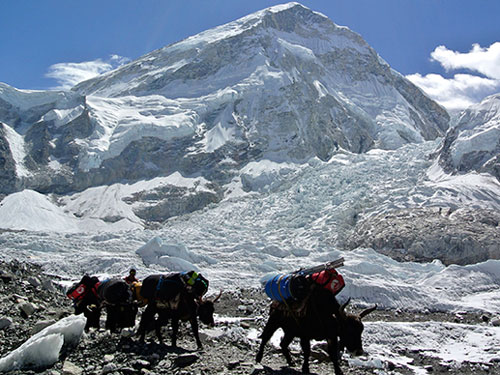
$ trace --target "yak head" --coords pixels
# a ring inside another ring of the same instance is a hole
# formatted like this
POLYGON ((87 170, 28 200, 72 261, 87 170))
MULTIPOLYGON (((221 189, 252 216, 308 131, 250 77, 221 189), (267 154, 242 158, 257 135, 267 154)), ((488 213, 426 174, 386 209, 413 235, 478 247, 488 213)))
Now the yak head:
POLYGON ((358 315, 354 314, 346 313, 345 309, 351 300, 349 298, 339 309, 335 314, 339 323, 338 325, 340 341, 340 347, 341 349, 345 348, 354 355, 361 355, 364 353, 362 345, 362 334, 364 327, 361 319, 375 310, 377 306, 376 305, 363 311, 358 315))
POLYGON ((197 303, 198 305, 197 314, 201 322, 209 326, 215 326, 214 318, 214 314, 215 308, 214 304, 219 300, 222 294, 222 290, 216 298, 212 300, 199 298, 197 303))

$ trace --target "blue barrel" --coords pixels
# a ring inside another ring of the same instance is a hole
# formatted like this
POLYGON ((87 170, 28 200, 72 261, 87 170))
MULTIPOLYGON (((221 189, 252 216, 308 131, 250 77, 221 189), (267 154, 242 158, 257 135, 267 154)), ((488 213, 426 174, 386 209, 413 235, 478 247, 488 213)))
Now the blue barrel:
POLYGON ((283 302, 288 299, 292 298, 292 294, 290 288, 291 275, 287 274, 283 275, 279 274, 272 278, 267 281, 265 285, 265 292, 270 298, 279 302, 283 302))

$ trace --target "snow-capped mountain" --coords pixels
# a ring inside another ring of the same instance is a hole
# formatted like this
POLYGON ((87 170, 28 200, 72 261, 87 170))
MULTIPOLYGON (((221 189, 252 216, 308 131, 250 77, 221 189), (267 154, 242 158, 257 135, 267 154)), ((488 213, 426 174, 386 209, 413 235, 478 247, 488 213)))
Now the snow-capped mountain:
POLYGON ((315 156, 326 162, 340 149, 358 153, 375 148, 394 149, 408 143, 433 139, 444 134, 448 126, 448 114, 406 79, 390 68, 360 36, 347 28, 336 25, 326 17, 295 2, 269 8, 199 34, 146 55, 112 72, 79 84, 70 92, 40 92, 18 90, 3 84, 0 88, 0 154, 2 158, 2 194, 29 188, 44 193, 66 193, 118 182, 148 179, 179 172, 184 176, 202 176, 211 183, 211 195, 194 205, 193 209, 221 199, 224 188, 250 162, 263 159, 279 162, 289 161, 302 163, 315 156))
MULTIPOLYGON (((38 263, 44 271, 69 284, 86 272, 103 278, 124 275, 133 266, 140 276, 192 269, 201 271, 210 281, 209 295, 220 289, 235 291, 235 308, 244 307, 242 290, 257 288, 269 274, 284 273, 345 257, 341 272, 347 284, 338 297, 358 305, 377 305, 383 309, 397 309, 396 317, 409 309, 411 319, 429 311, 466 312, 497 314, 500 308, 500 182, 498 178, 498 95, 464 112, 458 126, 447 132, 449 117, 445 110, 385 63, 359 35, 296 3, 291 3, 264 10, 157 50, 112 72, 80 84, 68 92, 20 90, 0 84, 0 261, 18 260, 38 263)), ((433 322, 372 322, 365 331, 368 356, 357 364, 380 372, 402 364, 415 373, 427 373, 430 367, 401 353, 401 346, 460 367, 462 362, 494 373, 500 330, 483 322, 474 325, 433 322)), ((238 322, 238 335, 247 335, 238 322)))
MULTIPOLYGON (((36 230, 42 221, 44 227, 64 232, 153 228, 161 221, 253 192, 259 194, 297 189, 297 194, 325 200, 325 206, 311 208, 317 222, 328 221, 338 226, 331 242, 341 248, 371 247, 397 258, 432 259, 436 256, 445 262, 467 263, 498 257, 496 211, 500 205, 498 184, 487 176, 471 176, 464 179, 450 179, 446 172, 463 169, 476 160, 475 169, 495 174, 498 151, 498 96, 493 96, 477 107, 464 112, 458 126, 447 133, 438 162, 431 167, 429 141, 445 134, 449 119, 447 112, 399 74, 390 68, 359 35, 294 2, 261 11, 153 52, 114 71, 77 85, 69 92, 19 90, 0 83, 0 194, 11 194, 0 203, 0 228, 36 230), (389 151, 411 152, 407 147, 418 144, 414 157, 404 161, 389 151), (327 187, 317 192, 310 174, 341 191, 327 187), (322 167, 322 163, 336 163, 341 159, 346 168, 322 167), (334 173, 332 179, 325 180, 323 173, 334 173), (14 207, 26 207, 21 216, 14 207), (453 254, 445 254, 449 248, 459 249, 453 254), (378 174, 370 177, 372 167, 378 174), (460 211, 465 207, 476 211, 460 211)), ((315 239, 315 233, 307 233, 305 238, 315 239)))
POLYGON ((439 164, 446 172, 456 174, 463 174, 471 171, 484 172, 488 173, 496 177, 500 182, 500 94, 496 94, 485 98, 481 103, 471 106, 461 114, 456 126, 451 129, 446 135, 442 147, 439 152, 439 164))

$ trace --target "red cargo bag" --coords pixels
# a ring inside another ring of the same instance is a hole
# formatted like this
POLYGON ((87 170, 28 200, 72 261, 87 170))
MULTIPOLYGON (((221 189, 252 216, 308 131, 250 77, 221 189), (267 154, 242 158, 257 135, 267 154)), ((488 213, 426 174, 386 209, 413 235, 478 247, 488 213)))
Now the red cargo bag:
POLYGON ((83 284, 73 286, 69 291, 68 289, 67 295, 69 298, 76 301, 82 298, 86 293, 86 286, 83 284))
POLYGON ((344 288, 345 284, 343 277, 334 269, 328 269, 312 274, 311 279, 316 283, 320 285, 325 289, 329 291, 335 295, 337 294, 344 288))

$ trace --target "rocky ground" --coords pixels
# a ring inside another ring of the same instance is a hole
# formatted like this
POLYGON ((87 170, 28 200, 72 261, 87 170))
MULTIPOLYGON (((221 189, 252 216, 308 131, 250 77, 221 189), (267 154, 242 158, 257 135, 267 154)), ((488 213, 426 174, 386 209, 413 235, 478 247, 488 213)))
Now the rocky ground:
MULTIPOLYGON (((111 334, 102 330, 86 333, 77 347, 63 353, 59 362, 50 368, 16 371, 10 374, 77 375, 83 374, 96 375, 106 374, 115 375, 140 374, 144 375, 179 374, 267 374, 280 375, 300 373, 301 353, 291 351, 297 363, 294 368, 288 367, 280 353, 268 343, 262 365, 257 365, 254 360, 259 342, 246 339, 250 331, 260 332, 267 316, 268 301, 259 290, 241 290, 223 294, 216 311, 220 321, 217 327, 201 335, 204 346, 202 351, 197 350, 188 324, 182 324, 177 349, 157 343, 153 335, 148 336, 145 344, 138 343, 136 337, 130 336, 131 332, 125 331, 120 334, 111 334), (235 321, 231 321, 230 317, 241 317, 235 321)), ((56 277, 45 276, 37 266, 13 262, 8 264, 0 262, 0 356, 2 357, 19 346, 37 331, 72 312, 71 304, 58 284, 56 277)), ((414 358, 414 364, 425 367, 430 374, 500 374, 500 362, 487 365, 465 364, 458 368, 442 365, 440 360, 426 356, 419 352, 407 350, 399 354, 414 358)), ((420 320, 454 321, 458 319, 463 323, 478 324, 489 317, 476 314, 463 314, 459 317, 451 314, 418 314, 400 311, 377 311, 369 316, 365 320, 409 321, 420 320)), ((383 374, 411 374, 410 369, 390 364, 383 370, 370 368, 352 367, 343 359, 341 365, 346 375, 383 374)), ((311 372, 319 374, 333 373, 333 368, 322 347, 318 345, 312 350, 311 372)))

